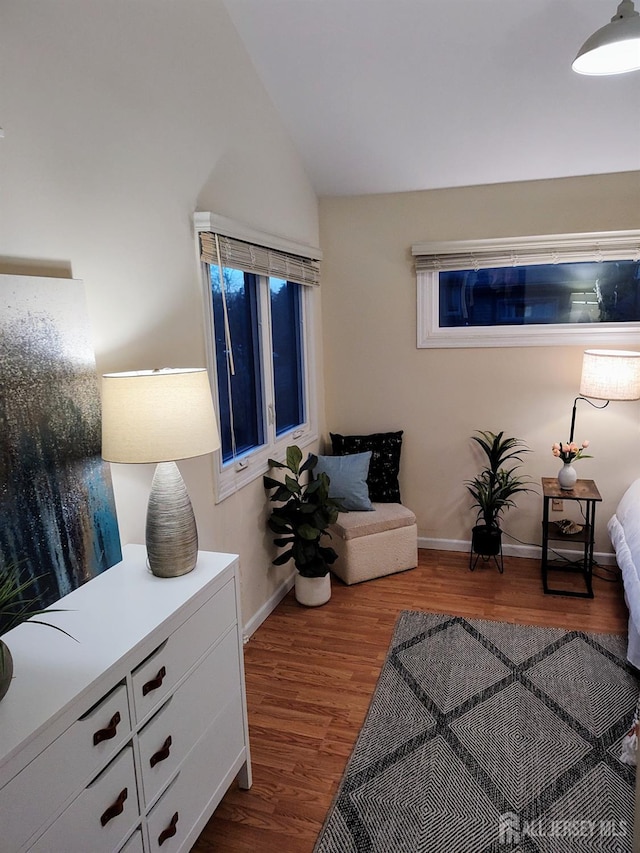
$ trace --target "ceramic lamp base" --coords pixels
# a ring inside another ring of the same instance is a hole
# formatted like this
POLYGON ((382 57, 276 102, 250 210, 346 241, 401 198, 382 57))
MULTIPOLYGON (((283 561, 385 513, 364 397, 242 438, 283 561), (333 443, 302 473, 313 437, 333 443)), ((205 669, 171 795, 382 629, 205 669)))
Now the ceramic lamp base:
POLYGON ((157 465, 153 480, 148 506, 146 524, 146 543, 149 567, 152 573, 160 577, 173 577, 185 574, 193 570, 197 562, 198 546, 197 528, 192 506, 183 479, 175 462, 162 462, 157 465))

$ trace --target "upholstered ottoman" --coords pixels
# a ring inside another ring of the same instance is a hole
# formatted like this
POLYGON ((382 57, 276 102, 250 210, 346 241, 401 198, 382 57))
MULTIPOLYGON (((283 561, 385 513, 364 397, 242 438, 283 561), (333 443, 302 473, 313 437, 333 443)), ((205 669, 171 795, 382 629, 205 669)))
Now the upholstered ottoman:
POLYGON ((414 568, 418 563, 416 517, 412 511, 398 503, 374 503, 374 510, 340 513, 337 522, 329 527, 331 537, 330 545, 338 553, 338 558, 331 568, 332 572, 344 582, 349 585, 414 568))

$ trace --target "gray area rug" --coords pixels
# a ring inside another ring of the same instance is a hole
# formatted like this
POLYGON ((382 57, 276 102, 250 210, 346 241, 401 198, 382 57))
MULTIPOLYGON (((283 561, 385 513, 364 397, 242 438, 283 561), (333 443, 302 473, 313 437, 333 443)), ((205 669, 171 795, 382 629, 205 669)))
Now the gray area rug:
POLYGON ((401 614, 365 722, 313 853, 573 853, 577 851, 631 852, 635 768, 620 762, 621 743, 631 724, 640 687, 634 670, 626 663, 626 637, 531 627, 404 610, 401 614))

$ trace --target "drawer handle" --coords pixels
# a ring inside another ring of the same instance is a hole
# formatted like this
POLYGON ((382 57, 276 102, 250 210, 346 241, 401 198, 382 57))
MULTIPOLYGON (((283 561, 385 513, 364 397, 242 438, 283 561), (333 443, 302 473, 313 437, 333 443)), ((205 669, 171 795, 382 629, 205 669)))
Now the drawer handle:
POLYGON ((169 757, 170 752, 170 748, 172 744, 172 737, 168 736, 165 741, 160 750, 158 750, 155 754, 151 756, 150 761, 150 765, 152 768, 157 764, 169 757))
POLYGON ((128 791, 126 786, 120 793, 117 799, 101 816, 100 821, 103 828, 109 821, 121 814, 124 810, 124 804, 128 796, 128 791))
POLYGON ((179 818, 178 812, 176 812, 171 819, 169 826, 162 831, 158 837, 158 845, 161 846, 167 840, 175 835, 177 831, 177 825, 179 818))
POLYGON ((165 666, 162 666, 155 677, 144 684, 142 688, 142 693, 145 697, 147 694, 160 687, 166 675, 166 670, 165 666))
POLYGON ((95 732, 93 738, 93 745, 96 746, 101 742, 114 738, 117 732, 117 727, 121 721, 121 716, 119 712, 116 712, 111 719, 106 727, 95 732))

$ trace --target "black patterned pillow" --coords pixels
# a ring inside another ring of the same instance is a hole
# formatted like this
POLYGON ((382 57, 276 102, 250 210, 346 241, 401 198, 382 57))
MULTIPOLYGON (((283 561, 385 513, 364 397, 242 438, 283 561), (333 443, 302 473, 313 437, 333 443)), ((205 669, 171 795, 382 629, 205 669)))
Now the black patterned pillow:
POLYGON ((367 435, 345 435, 330 433, 333 451, 334 455, 341 455, 371 451, 372 453, 367 481, 370 501, 385 503, 401 503, 398 479, 403 431, 385 433, 378 433, 367 435))

